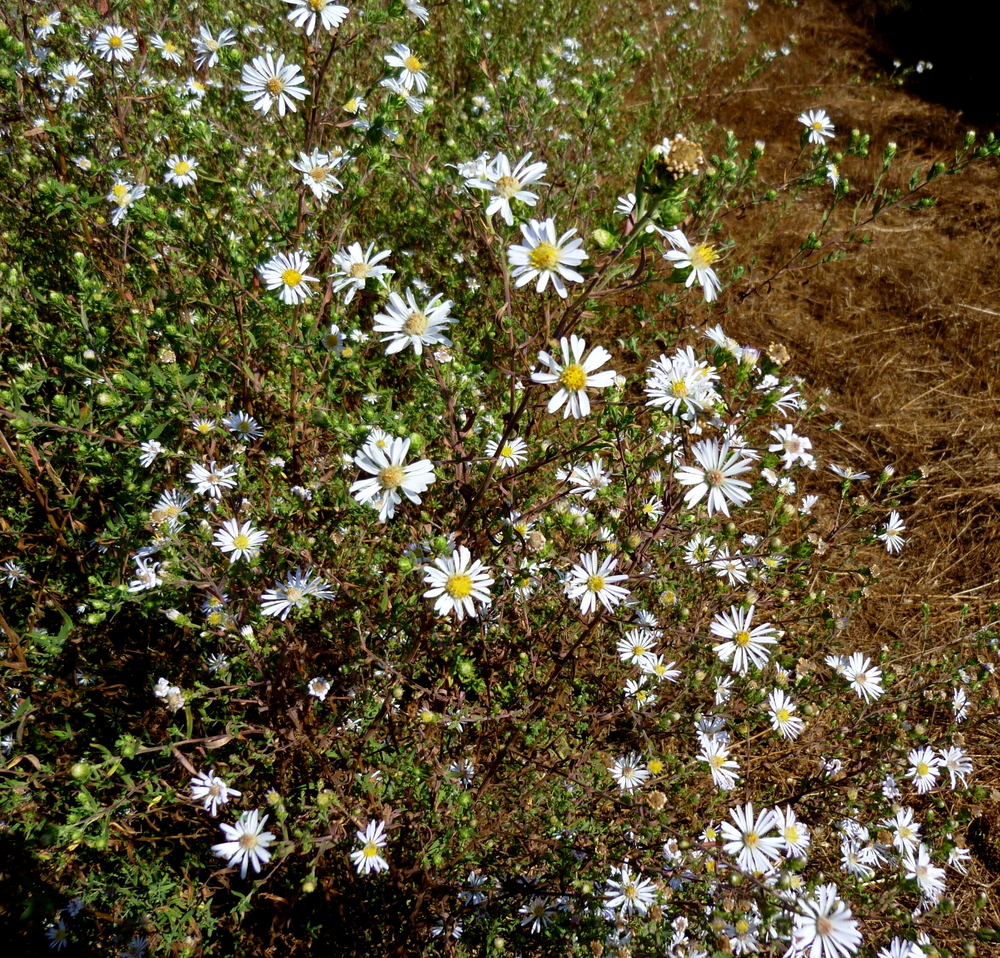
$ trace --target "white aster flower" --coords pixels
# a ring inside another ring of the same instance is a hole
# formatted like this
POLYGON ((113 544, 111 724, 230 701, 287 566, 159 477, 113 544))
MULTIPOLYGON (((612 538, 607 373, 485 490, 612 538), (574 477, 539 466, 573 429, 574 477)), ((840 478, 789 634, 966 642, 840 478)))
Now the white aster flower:
POLYGON ((308 274, 309 258, 302 251, 295 251, 289 254, 280 253, 257 269, 268 290, 281 290, 281 300, 288 305, 296 305, 305 301, 312 293, 307 284, 317 282, 317 278, 308 274))
POLYGON ((901 534, 906 528, 898 512, 893 509, 883 530, 876 535, 884 542, 887 552, 894 554, 899 553, 905 543, 905 539, 901 534))
POLYGON ((689 509, 707 496, 708 516, 718 511, 729 517, 729 502, 741 507, 750 501, 750 483, 733 477, 750 470, 752 463, 751 459, 741 456, 738 450, 731 451, 729 441, 724 441, 721 445, 715 438, 698 441, 692 449, 697 466, 682 466, 673 476, 682 485, 690 486, 683 499, 689 509))
POLYGON ((159 454, 164 448, 160 442, 151 439, 140 444, 141 455, 140 458, 140 464, 148 469, 159 454))
POLYGON ((515 436, 509 438, 501 444, 502 437, 491 439, 485 444, 484 453, 488 458, 497 458, 498 469, 507 470, 515 468, 526 460, 528 447, 524 440, 515 436))
POLYGON ((287 12, 287 19, 294 25, 304 30, 307 36, 312 36, 318 22, 326 31, 331 32, 339 27, 350 12, 348 7, 326 0, 284 0, 293 7, 287 12))
POLYGON ((237 34, 233 28, 224 28, 216 38, 208 27, 203 24, 199 26, 199 36, 191 38, 195 53, 195 69, 211 68, 218 63, 219 52, 223 47, 235 45, 237 34))
POLYGON ((383 447, 376 441, 369 440, 354 456, 354 465, 373 476, 355 481, 349 490, 358 502, 370 505, 378 510, 380 522, 385 522, 394 516, 396 506, 401 503, 403 494, 412 502, 417 504, 421 502, 420 494, 426 491, 435 480, 433 465, 429 460, 423 459, 404 466, 405 459, 410 447, 410 438, 396 437, 383 447))
POLYGON ((334 292, 346 291, 344 299, 345 306, 352 301, 356 293, 364 289, 369 278, 376 279, 384 286, 394 271, 380 263, 391 254, 391 250, 382 250, 373 256, 374 243, 369 244, 367 250, 363 251, 359 243, 353 243, 347 248, 339 251, 333 255, 333 260, 338 268, 331 276, 333 282, 332 287, 334 292))
POLYGON ((488 590, 495 580, 489 575, 489 568, 482 565, 480 560, 473 561, 469 550, 464 546, 459 546, 452 555, 439 557, 431 564, 424 567, 424 583, 431 587, 423 594, 425 598, 434 599, 434 612, 442 617, 454 612, 460 623, 464 616, 478 617, 475 601, 487 608, 493 601, 488 590))
POLYGON ((711 633, 716 636, 728 640, 712 647, 721 660, 725 662, 732 660, 732 670, 739 675, 745 675, 751 663, 759 669, 765 666, 769 658, 770 653, 766 646, 775 644, 777 640, 774 627, 768 622, 750 629, 755 607, 744 610, 736 606, 731 606, 730 613, 718 613, 713 619, 711 625, 711 633))
POLYGON ((533 219, 520 227, 525 241, 524 245, 513 245, 508 252, 508 261, 513 268, 511 275, 516 281, 515 286, 519 288, 537 278, 536 291, 540 293, 544 291, 550 279, 558 295, 563 298, 567 298, 567 290, 563 280, 582 283, 583 277, 574 268, 588 258, 582 248, 582 238, 571 238, 578 232, 575 228, 568 230, 557 241, 554 221, 552 217, 540 222, 533 219))
POLYGON ((87 86, 86 81, 94 75, 81 61, 71 61, 61 65, 53 77, 53 81, 62 87, 65 102, 73 103, 84 93, 87 86))
POLYGON ((314 677, 308 682, 307 686, 308 694, 316 698, 321 702, 324 701, 331 687, 329 680, 323 677, 314 677))
POLYGON ((236 466, 229 466, 217 467, 213 459, 207 465, 193 464, 186 476, 194 487, 195 494, 205 494, 215 498, 220 498, 223 490, 233 489, 236 485, 236 466))
POLYGON ((628 576, 624 574, 612 574, 617 565, 617 559, 612 556, 606 556, 602 563, 596 550, 580 556, 580 563, 571 569, 565 587, 567 599, 580 599, 581 614, 587 614, 596 610, 598 601, 610 612, 630 594, 628 589, 615 584, 627 580, 628 576))
POLYGON ((527 153, 512 169, 506 155, 501 152, 490 162, 483 175, 467 179, 464 184, 471 189, 487 190, 495 194, 486 209, 487 217, 499 212, 509 227, 515 223, 510 201, 516 199, 533 208, 537 203, 538 195, 524 188, 537 182, 541 185, 541 177, 546 173, 547 163, 537 162, 529 165, 531 153, 527 153))
POLYGON ((421 355, 424 345, 437 345, 452 346, 451 340, 443 334, 448 325, 457 321, 448 314, 453 304, 451 300, 440 301, 443 294, 437 294, 421 308, 417 306, 412 289, 406 289, 406 302, 395 292, 390 293, 385 313, 376 313, 374 331, 387 333, 380 340, 387 344, 386 355, 392 355, 411 345, 417 355, 421 355))
POLYGON ((384 56, 385 61, 389 66, 400 69, 398 79, 399 83, 408 91, 415 87, 418 93, 425 93, 427 86, 427 77, 423 70, 425 64, 419 60, 407 46, 396 42, 393 46, 393 54, 384 56))
POLYGON ((805 463, 811 459, 811 440, 806 437, 801 437, 795 434, 792 425, 787 423, 779 428, 771 429, 769 435, 776 441, 768 446, 768 451, 782 454, 784 468, 789 469, 798 459, 805 463))
POLYGON ((100 30, 93 39, 93 51, 102 59, 108 62, 130 62, 138 48, 138 42, 135 36, 129 31, 117 25, 109 25, 100 30))
POLYGON ((644 916, 656 898, 656 887, 653 881, 642 878, 638 875, 633 876, 629 865, 625 863, 617 869, 613 870, 605 891, 605 907, 612 911, 617 911, 621 917, 629 916, 635 912, 644 916))
POLYGON ((869 703, 879 698, 884 692, 881 683, 882 674, 880 669, 871 665, 870 660, 859 652, 855 652, 842 663, 842 674, 859 696, 869 703))
POLYGON ((333 598, 333 592, 327 582, 321 578, 313 578, 314 573, 310 570, 304 571, 299 569, 287 574, 284 582, 276 582, 273 588, 265 591, 261 597, 261 611, 263 615, 277 617, 284 621, 291 610, 306 606, 310 597, 329 599, 333 598))
POLYGON ((622 791, 631 791, 642 786, 650 776, 650 772, 647 766, 643 764, 638 753, 633 752, 614 760, 613 765, 607 768, 622 791))
POLYGON ((743 807, 735 807, 729 811, 733 824, 726 822, 721 823, 722 838, 725 842, 723 849, 726 853, 736 857, 737 866, 743 871, 764 873, 770 869, 770 862, 781 859, 784 849, 784 839, 778 836, 767 836, 777 823, 774 812, 765 808, 755 817, 752 803, 748 803, 743 807))
POLYGON ((857 953, 862 943, 857 921, 853 919, 851 909, 838 897, 836 886, 831 883, 820 886, 810 897, 799 898, 796 904, 799 913, 794 915, 791 945, 784 958, 798 958, 803 955, 812 958, 846 958, 857 953))
POLYGON ((677 269, 691 269, 684 286, 690 288, 696 281, 702 286, 705 302, 714 302, 721 285, 712 266, 719 256, 714 246, 704 243, 692 245, 681 230, 660 231, 674 248, 664 253, 664 257, 677 269))
POLYGON ((573 335, 569 339, 562 337, 560 341, 562 356, 561 362, 544 350, 539 353, 538 362, 549 367, 549 371, 535 371, 530 375, 533 382, 545 384, 557 384, 559 388, 549 401, 547 409, 552 414, 565 405, 564 417, 582 418, 590 414, 590 400, 587 394, 587 388, 601 389, 613 385, 616 374, 614 370, 596 371, 611 359, 611 354, 601 346, 595 346, 585 359, 586 342, 583 338, 573 335))
POLYGON ((295 64, 286 64, 283 53, 275 60, 270 53, 264 53, 243 66, 239 88, 244 94, 244 101, 253 103, 253 108, 266 115, 275 104, 279 116, 283 117, 287 111, 296 112, 297 106, 295 101, 304 99, 309 93, 299 66, 295 64))
POLYGON ((180 187, 184 187, 193 184, 198 178, 196 170, 198 166, 198 161, 186 155, 172 154, 166 162, 167 170, 164 176, 166 182, 180 187))
POLYGON ((734 789, 738 780, 739 763, 730 758, 730 752, 727 744, 719 738, 713 737, 702 737, 701 742, 702 748, 696 759, 706 762, 709 766, 714 784, 721 790, 728 791, 734 789))
POLYGON ((341 163, 340 159, 329 153, 313 148, 312 154, 299 151, 298 160, 291 161, 291 166, 302 174, 301 183, 309 188, 317 199, 321 201, 343 189, 343 184, 334 174, 341 163))
POLYGON ((113 208, 112 219, 112 225, 117 226, 125 216, 131 206, 145 195, 147 187, 143 184, 133 184, 125 180, 117 180, 110 191, 106 198, 113 208))
POLYGON ((808 142, 818 145, 823 145, 827 139, 834 138, 834 125, 823 109, 809 111, 800 115, 797 120, 809 130, 808 142))
POLYGON ((234 826, 223 824, 219 825, 228 841, 212 846, 212 851, 219 857, 227 859, 227 867, 234 867, 239 864, 241 879, 246 877, 248 866, 252 866, 255 872, 259 872, 262 866, 270 860, 271 854, 267 846, 277 838, 273 833, 263 830, 269 816, 260 817, 258 810, 242 812, 234 826))
POLYGON ((924 794, 935 787, 940 771, 941 760, 930 747, 925 746, 910 751, 908 757, 910 765, 905 777, 910 778, 919 794, 924 794))
POLYGON ((190 782, 192 800, 202 802, 204 810, 209 812, 212 817, 216 817, 219 806, 227 803, 230 796, 240 796, 242 792, 228 787, 223 779, 215 775, 211 769, 206 772, 200 773, 193 777, 190 782))
POLYGON ((254 529, 251 519, 241 524, 238 519, 234 518, 225 521, 216 533, 213 544, 223 552, 230 554, 230 564, 240 559, 253 559, 259 554, 260 548, 270 536, 266 531, 254 529))

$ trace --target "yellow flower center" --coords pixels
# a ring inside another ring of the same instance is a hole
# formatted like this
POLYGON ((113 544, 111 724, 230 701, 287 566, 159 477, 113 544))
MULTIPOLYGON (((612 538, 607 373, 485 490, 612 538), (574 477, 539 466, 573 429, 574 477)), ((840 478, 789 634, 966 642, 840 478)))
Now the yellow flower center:
POLYGON ((378 846, 373 842, 369 842, 364 845, 363 852, 365 858, 372 858, 378 856, 379 852, 378 846))
POLYGON ((514 456, 514 451, 513 447, 509 444, 505 444, 500 451, 500 456, 507 458, 514 456))
POLYGON ((343 110, 350 113, 354 113, 358 112, 358 103, 357 98, 352 98, 343 105, 343 110))
POLYGON ((587 585, 591 592, 601 592, 605 587, 605 580, 603 576, 599 575, 590 575, 587 580, 587 585))
POLYGON ((265 82, 265 89, 270 95, 275 96, 281 93, 286 85, 280 77, 272 77, 265 82))
POLYGON ((128 187, 124 184, 116 184, 112 189, 112 193, 119 205, 125 205, 128 200, 128 187))
POLYGON ((378 478, 380 483, 385 490, 394 490, 400 486, 405 478, 405 472, 403 466, 399 465, 391 465, 379 471, 378 478))
POLYGON ((749 632, 745 630, 739 630, 734 636, 734 641, 737 646, 744 647, 751 643, 751 637, 749 632))
POLYGON ((799 833, 797 827, 793 825, 784 829, 783 836, 788 844, 795 844, 799 842, 799 833))
POLYGON ((693 249, 690 255, 690 259, 693 269, 700 270, 710 267, 717 258, 717 252, 713 246, 706 244, 700 244, 693 249))
POLYGON ((403 332, 412 336, 421 336, 427 331, 429 323, 428 318, 421 311, 412 311, 405 321, 402 328, 403 332))
POLYGON ((784 708, 780 708, 775 714, 778 722, 782 724, 787 722, 791 719, 791 714, 788 709, 784 708))
POLYGON ((445 589, 449 596, 455 599, 464 599, 470 596, 472 591, 472 580, 469 575, 462 573, 458 573, 450 576, 445 585, 445 589))
POLYGON ((811 128, 818 131, 823 129, 823 123, 818 120, 814 120, 812 124, 811 123, 811 128))
POLYGON ((108 46, 113 49, 117 49, 121 47, 123 43, 122 37, 115 35, 111 35, 108 39, 108 46))
POLYGON ((209 50, 214 52, 219 49, 219 42, 213 39, 204 42, 204 46, 209 50))
POLYGON ((248 537, 242 533, 233 538, 233 545, 236 550, 247 550, 250 546, 250 541, 248 537))
POLYGON ((191 163, 187 161, 183 160, 175 164, 173 168, 173 171, 176 175, 181 176, 185 175, 191 171, 191 163))
POLYGON ((258 843, 258 835, 254 833, 245 833, 239 838, 238 843, 243 849, 248 850, 254 849, 258 843))
POLYGON ((922 777, 927 775, 930 770, 928 763, 921 762, 916 765, 917 774, 922 777))
POLYGON ((738 935, 746 935, 750 927, 746 919, 741 918, 735 923, 735 928, 738 935))
POLYGON ((689 394, 689 389, 687 381, 683 379, 672 382, 670 388, 670 394, 676 398, 686 398, 689 394))
POLYGON ((302 280, 302 274, 290 267, 282 272, 281 277, 282 281, 286 286, 293 287, 297 286, 302 280))
POLYGON ((74 74, 64 75, 64 81, 67 86, 74 86, 78 84, 79 80, 78 76, 74 74))
POLYGON ((411 54, 403 60, 405 69, 409 72, 414 74, 418 72, 423 68, 423 64, 417 57, 411 54))
POLYGON ((326 179, 328 171, 326 167, 322 166, 317 166, 312 168, 309 175, 315 182, 319 183, 326 179))
POLYGON ((348 277, 356 279, 359 278, 366 278, 371 271, 371 266, 363 262, 357 262, 352 264, 347 272, 348 277))
POLYGON ((719 469, 709 469, 705 471, 705 482, 709 487, 716 488, 722 485, 725 481, 725 474, 719 469))
POLYGON ((304 594, 302 590, 296 587, 291 587, 285 590, 287 599, 293 602, 300 602, 304 596, 304 594))
POLYGON ((499 195, 505 199, 509 199, 520 190, 521 185, 519 180, 512 176, 501 176, 496 183, 496 190, 499 195))
POLYGON ((664 767, 663 762, 657 759, 652 759, 648 765, 649 771, 654 775, 658 775, 662 772, 664 767))
POLYGON ((563 369, 558 380, 560 385, 569 391, 576 391, 581 390, 586 387, 587 378, 586 373, 582 366, 575 364, 570 364, 563 369))
POLYGON ((749 848, 753 848, 757 846, 759 842, 759 837, 757 833, 753 831, 749 831, 744 838, 744 845, 749 848))
POLYGON ((164 52, 169 53, 173 53, 177 52, 178 48, 176 45, 169 41, 165 41, 163 45, 164 52))
POLYGON ((548 241, 542 241, 529 253, 529 259, 532 265, 539 271, 546 271, 551 270, 559 264, 560 260, 560 249, 548 241))

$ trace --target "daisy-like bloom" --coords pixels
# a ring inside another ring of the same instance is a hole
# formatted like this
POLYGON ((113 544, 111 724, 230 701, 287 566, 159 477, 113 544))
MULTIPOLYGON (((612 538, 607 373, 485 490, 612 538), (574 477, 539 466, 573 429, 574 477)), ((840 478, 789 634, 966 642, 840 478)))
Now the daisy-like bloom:
POLYGON ((968 694, 965 689, 961 687, 957 687, 954 691, 952 704, 956 723, 960 723, 965 720, 968 716, 969 705, 968 700, 968 694))
POLYGON ((408 92, 416 87, 417 92, 422 94, 426 91, 428 83, 426 75, 423 71, 425 64, 419 60, 407 46, 396 42, 393 46, 393 54, 384 56, 384 60, 389 66, 400 70, 398 81, 408 92))
POLYGON ((674 478, 683 485, 692 487, 685 493, 684 500, 687 507, 691 508, 707 496, 707 508, 709 517, 717 511, 729 517, 729 502, 741 507, 750 501, 750 483, 733 477, 750 470, 753 461, 740 455, 740 451, 731 451, 729 441, 723 441, 721 445, 715 438, 698 441, 692 449, 697 465, 683 466, 674 474, 674 478))
POLYGON ((229 466, 217 467, 214 459, 205 466, 198 464, 194 464, 186 475, 194 487, 194 493, 199 494, 205 494, 215 498, 220 498, 223 490, 235 488, 236 484, 236 466, 229 466))
POLYGON ((125 180, 117 180, 106 198, 113 208, 112 225, 117 226, 125 216, 132 204, 143 197, 146 192, 146 186, 142 184, 132 184, 125 180))
POLYGON ((484 608, 492 604, 492 598, 488 590, 495 581, 489 574, 490 569, 477 560, 473 561, 469 550, 464 546, 458 546, 450 556, 440 556, 424 569, 424 583, 430 586, 422 597, 434 600, 434 612, 442 617, 454 612, 460 623, 464 616, 477 617, 479 613, 474 602, 478 601, 484 608))
POLYGON ((629 630, 624 637, 617 642, 617 650, 622 661, 628 663, 640 664, 643 658, 655 653, 657 637, 653 631, 646 629, 639 628, 629 630))
POLYGON ((135 36, 127 30, 117 25, 110 25, 105 27, 96 34, 93 41, 93 49, 97 56, 108 62, 130 62, 138 48, 138 42, 135 36))
POLYGON ((809 130, 808 142, 819 145, 823 145, 827 139, 834 138, 834 125, 823 109, 809 111, 800 115, 797 120, 809 130))
POLYGON ((811 840, 808 828, 804 823, 799 821, 790 806, 786 806, 783 812, 779 807, 774 808, 775 822, 778 833, 785 845, 785 854, 789 857, 805 857, 811 840))
POLYGON ((535 896, 527 903, 520 907, 519 914, 523 916, 520 923, 522 927, 527 928, 531 934, 536 934, 541 930, 551 924, 551 917, 556 911, 556 906, 551 900, 543 896, 535 896))
POLYGON ((260 548, 269 537, 267 532, 260 530, 254 529, 252 521, 248 520, 241 524, 238 519, 233 518, 225 521, 216 533, 212 543, 224 553, 231 553, 230 558, 231 564, 242 558, 250 560, 256 557, 259 553, 260 548))
POLYGON ((416 0, 404 0, 407 10, 417 19, 424 23, 428 22, 429 16, 426 8, 416 0))
POLYGON ((193 777, 190 782, 192 799, 202 803, 204 809, 209 812, 212 817, 216 817, 219 806, 227 803, 230 796, 240 796, 242 792, 228 787, 223 779, 215 774, 210 769, 193 777))
POLYGON ((855 481, 864 480, 870 478, 868 473, 854 470, 852 467, 845 467, 835 464, 831 464, 829 468, 832 472, 846 480, 855 481))
POLYGON ((380 81, 380 85, 398 96, 403 98, 408 108, 414 113, 418 115, 424 112, 425 106, 425 100, 412 94, 402 83, 396 79, 388 76, 380 81))
POLYGON ((15 583, 27 578, 27 572, 21 564, 13 560, 8 560, 0 565, 0 577, 2 577, 9 588, 13 587, 15 583))
POLYGON ((354 456, 354 465, 373 476, 355 481, 349 491, 359 503, 368 504, 379 510, 379 520, 383 523, 394 516, 396 506, 401 503, 403 494, 416 505, 421 502, 420 494, 426 491, 435 480, 433 465, 429 460, 423 459, 408 465, 403 464, 410 447, 410 438, 395 437, 384 446, 370 439, 354 456))
POLYGON ((905 543, 905 539, 901 534, 906 528, 898 512, 893 509, 883 530, 877 534, 878 538, 883 540, 888 554, 898 554, 905 543))
POLYGON ((46 931, 46 936, 49 941, 49 948, 55 950, 62 950, 67 946, 69 939, 69 931, 64 921, 60 918, 50 927, 46 931))
POLYGON ((309 695, 315 697, 320 701, 324 701, 331 687, 329 680, 323 677, 314 677, 308 683, 307 687, 309 695))
POLYGON ((954 791, 959 781, 962 787, 966 787, 966 778, 973 770, 973 765, 967 754, 961 747, 952 746, 940 751, 941 765, 948 770, 950 778, 950 786, 954 791))
POLYGON ((709 766, 714 784, 721 790, 728 791, 735 788, 738 778, 739 764, 734 760, 730 758, 730 752, 727 744, 719 738, 713 737, 703 737, 701 741, 702 748, 696 759, 706 762, 709 766))
POLYGON ((839 166, 834 163, 828 163, 826 166, 826 180, 835 190, 840 180, 839 166))
POLYGON ((866 704, 876 700, 884 694, 884 690, 881 686, 882 673, 880 669, 871 665, 870 660, 859 651, 851 655, 842 666, 842 674, 859 696, 865 699, 866 704))
POLYGON ((891 941, 889 945, 882 948, 878 951, 876 958, 923 958, 925 952, 915 943, 899 937, 894 937, 891 941))
POLYGON ((294 25, 304 30, 307 36, 311 36, 315 30, 318 22, 326 31, 331 32, 339 27, 350 12, 348 7, 334 3, 329 0, 284 0, 293 7, 287 12, 287 19, 294 25))
POLYGON ((291 63, 286 64, 283 53, 275 60, 270 53, 264 53, 243 66, 239 89, 244 93, 244 101, 253 103, 253 108, 266 115, 276 103, 279 117, 283 117, 287 111, 297 112, 296 100, 303 100, 309 93, 299 66, 291 63))
POLYGON ((193 184, 198 178, 196 171, 198 161, 186 155, 173 154, 166 162, 167 171, 164 177, 165 181, 174 185, 182 187, 193 184))
POLYGON ((392 355, 411 345, 417 355, 421 355, 424 345, 438 345, 451 346, 452 344, 443 331, 448 325, 457 321, 448 314, 453 303, 450 299, 440 303, 443 294, 437 294, 422 308, 417 306, 412 289, 406 289, 406 302, 395 292, 390 293, 385 313, 376 313, 374 331, 387 333, 380 340, 387 344, 386 355, 392 355))
POLYGON ((920 844, 915 851, 911 849, 904 859, 907 879, 915 880, 926 902, 931 903, 938 902, 946 889, 945 870, 932 864, 930 853, 926 845, 920 844))
POLYGON ((350 303, 357 292, 364 289, 369 278, 377 279, 384 287, 394 271, 379 263, 391 255, 391 250, 382 250, 373 256, 374 243, 370 243, 366 251, 362 251, 360 243, 353 243, 351 246, 334 254, 332 259, 338 268, 331 276, 333 282, 332 287, 334 292, 346 291, 344 299, 345 306, 350 303))
POLYGON ((135 577, 128 582, 128 592, 135 593, 157 587, 162 584, 162 580, 157 571, 160 563, 151 561, 144 557, 134 557, 135 566, 135 577))
POLYGON ((94 75, 85 65, 78 61, 70 61, 60 66, 52 79, 62 87, 65 101, 71 103, 76 101, 84 92, 87 86, 86 81, 94 75))
POLYGON ((177 45, 170 41, 166 40, 159 35, 154 35, 149 39, 152 46, 160 52, 161 59, 179 65, 182 61, 181 50, 177 45))
POLYGON ((547 163, 537 162, 529 165, 531 153, 527 153, 512 169, 506 155, 500 152, 490 163, 483 176, 468 179, 464 182, 467 188, 486 190, 496 194, 491 200, 486 210, 486 215, 491 216, 499 211, 509 227, 515 223, 510 201, 516 199, 532 207, 536 205, 538 196, 524 187, 536 183, 542 185, 541 178, 547 170, 547 163))
POLYGON ((905 777, 912 779, 918 793, 923 794, 931 790, 936 784, 940 769, 941 761, 932 748, 926 746, 910 751, 908 757, 910 767, 905 777))
POLYGON ((240 866, 240 878, 246 878, 248 866, 252 866, 255 872, 259 872, 262 866, 270 860, 271 854, 267 846, 277 838, 273 833, 263 830, 269 816, 261 817, 258 809, 241 813, 235 825, 221 824, 220 827, 228 841, 211 846, 213 852, 219 857, 227 859, 227 867, 240 866))
POLYGON ((621 917, 630 916, 635 912, 644 916, 656 898, 656 887, 653 881, 642 878, 638 875, 633 876, 629 865, 625 863, 619 868, 613 870, 604 894, 606 908, 611 911, 617 911, 621 917))
POLYGON ((307 284, 317 282, 317 278, 306 273, 309 267, 309 258, 302 251, 295 251, 289 254, 280 253, 257 269, 268 290, 281 289, 281 300, 288 305, 296 305, 305 301, 312 293, 307 284))
POLYGON ((643 673, 656 677, 658 681, 665 681, 676 682, 681 673, 680 669, 675 668, 676 662, 665 662, 664 656, 650 653, 642 656, 638 664, 643 673))
POLYGON ((634 193, 630 192, 625 195, 617 197, 617 202, 614 212, 619 215, 627 218, 633 215, 637 199, 634 193))
POLYGON ((515 285, 518 289, 537 278, 536 292, 543 293, 550 279, 557 294, 564 299, 568 295, 563 279, 574 282, 583 282, 583 276, 573 269, 589 257, 582 249, 582 238, 573 238, 577 231, 575 227, 567 231, 557 240, 554 219, 549 218, 541 222, 534 219, 520 227, 525 241, 525 245, 513 245, 508 252, 508 261, 513 268, 511 275, 516 280, 515 285))
POLYGON ((638 753, 633 752, 614 760, 613 766, 606 767, 622 791, 631 791, 642 786, 650 776, 650 772, 646 765, 642 763, 641 758, 638 753))
POLYGON ((812 896, 799 898, 796 904, 797 912, 794 916, 791 944, 784 958, 798 958, 803 955, 812 958, 847 958, 857 953, 862 943, 862 936, 858 929, 857 921, 853 919, 851 909, 838 897, 836 885, 830 883, 818 887, 812 896))
POLYGON ((674 248, 664 253, 664 259, 668 260, 677 269, 691 269, 684 286, 690 288, 696 280, 702 287, 705 301, 710 302, 714 301, 720 288, 718 277, 712 267, 718 256, 714 245, 704 243, 693 245, 689 242, 683 232, 679 230, 660 231, 674 248))
POLYGON ((898 810, 893 818, 878 823, 893 833, 893 844, 901 854, 906 854, 919 844, 921 824, 914 821, 914 812, 912 808, 906 807, 898 810))
POLYGON ((233 411, 221 419, 223 426, 241 440, 248 442, 253 439, 260 438, 263 434, 263 430, 254 418, 242 411, 233 411))
POLYGON ((645 389, 648 396, 647 406, 659 406, 673 415, 688 419, 712 407, 719 397, 714 388, 719 376, 714 366, 697 359, 692 346, 676 351, 672 358, 662 355, 650 367, 645 389))
POLYGON ((535 371, 530 375, 533 382, 545 384, 557 384, 559 388, 549 401, 547 409, 552 414, 565 405, 564 417, 582 418, 590 414, 590 400, 587 394, 587 388, 601 389, 613 385, 616 375, 614 370, 596 371, 611 359, 611 354, 601 346, 595 346, 585 359, 586 342, 583 338, 573 335, 569 339, 562 337, 560 341, 562 356, 561 362, 544 350, 539 353, 538 362, 549 367, 549 371, 535 371))
POLYGON ((780 733, 785 739, 794 740, 800 735, 805 726, 804 720, 793 714, 796 710, 796 706, 783 690, 776 689, 768 696, 768 709, 771 719, 772 728, 780 733))
POLYGON ((284 621, 291 610, 306 606, 310 597, 332 599, 334 594, 327 582, 320 578, 314 578, 311 570, 306 571, 298 570, 288 573, 284 582, 276 582, 273 588, 265 591, 261 597, 261 611, 263 615, 277 617, 284 621))
POLYGON ((144 468, 149 468, 159 454, 164 448, 161 443, 156 440, 149 440, 140 444, 141 455, 140 456, 140 463, 144 468))
POLYGON ((766 835, 777 825, 774 811, 764 809, 755 817, 752 803, 748 803, 743 807, 735 807, 729 811, 733 824, 726 822, 721 823, 722 838, 725 842, 723 849, 726 853, 735 856, 737 865, 741 870, 751 872, 764 872, 769 869, 771 861, 777 861, 782 857, 784 849, 784 838, 766 835))
POLYGON ((54 33, 56 28, 61 22, 61 11, 55 10, 48 14, 39 16, 35 21, 34 35, 37 40, 44 41, 54 33))
POLYGON ((388 870, 388 863, 379 852, 387 845, 384 822, 371 820, 364 831, 359 830, 356 834, 357 839, 362 847, 351 853, 350 857, 359 875, 367 875, 373 871, 377 873, 384 870, 388 870))
POLYGON ((491 439, 485 444, 484 453, 488 458, 498 458, 498 469, 507 470, 515 468, 526 460, 528 447, 524 440, 517 436, 508 438, 501 446, 502 437, 491 439))
POLYGON ((574 466, 567 480, 572 486, 570 494, 581 495, 584 500, 591 501, 595 498, 599 490, 608 487, 611 481, 611 473, 605 470, 603 460, 596 458, 589 463, 579 466, 574 466))
POLYGON ((199 28, 199 36, 191 38, 195 52, 195 63, 196 69, 211 68, 217 64, 220 50, 224 47, 235 45, 237 34, 233 28, 225 28, 217 37, 213 37, 212 33, 203 23, 199 28))
POLYGON ((628 589, 615 584, 627 580, 628 576, 624 574, 612 574, 617 565, 617 559, 612 556, 606 556, 602 563, 596 550, 580 556, 580 563, 571 569, 565 587, 567 598, 581 600, 581 615, 596 611, 598 601, 610 612, 630 595, 628 589))
POLYGON ((310 188, 316 198, 321 201, 343 189, 343 184, 334 174, 341 163, 340 159, 329 153, 314 149, 311 154, 299 152, 297 161, 292 161, 291 166, 302 174, 301 184, 310 188))
POLYGON ((762 670, 769 658, 770 652, 765 646, 777 643, 776 630, 769 622, 750 629, 755 607, 744 610, 736 606, 731 606, 730 613, 718 613, 713 619, 710 629, 713 635, 728 640, 712 647, 722 662, 729 662, 732 658, 732 671, 740 675, 745 675, 751 664, 762 670))
POLYGON ((811 440, 806 437, 797 436, 791 424, 786 424, 781 427, 770 430, 769 435, 776 441, 768 446, 768 451, 782 453, 784 468, 788 469, 798 460, 807 463, 811 458, 811 440))

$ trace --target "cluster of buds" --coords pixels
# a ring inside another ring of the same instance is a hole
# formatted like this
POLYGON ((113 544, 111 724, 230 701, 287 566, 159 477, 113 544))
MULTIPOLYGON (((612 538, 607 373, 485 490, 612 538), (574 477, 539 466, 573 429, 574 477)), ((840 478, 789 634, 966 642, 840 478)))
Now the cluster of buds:
POLYGON ((672 138, 666 137, 651 149, 640 165, 636 177, 636 218, 651 216, 665 200, 666 204, 660 211, 659 219, 663 227, 672 227, 683 218, 674 205, 684 197, 686 190, 682 184, 689 177, 698 175, 705 162, 702 147, 678 133, 672 138))

